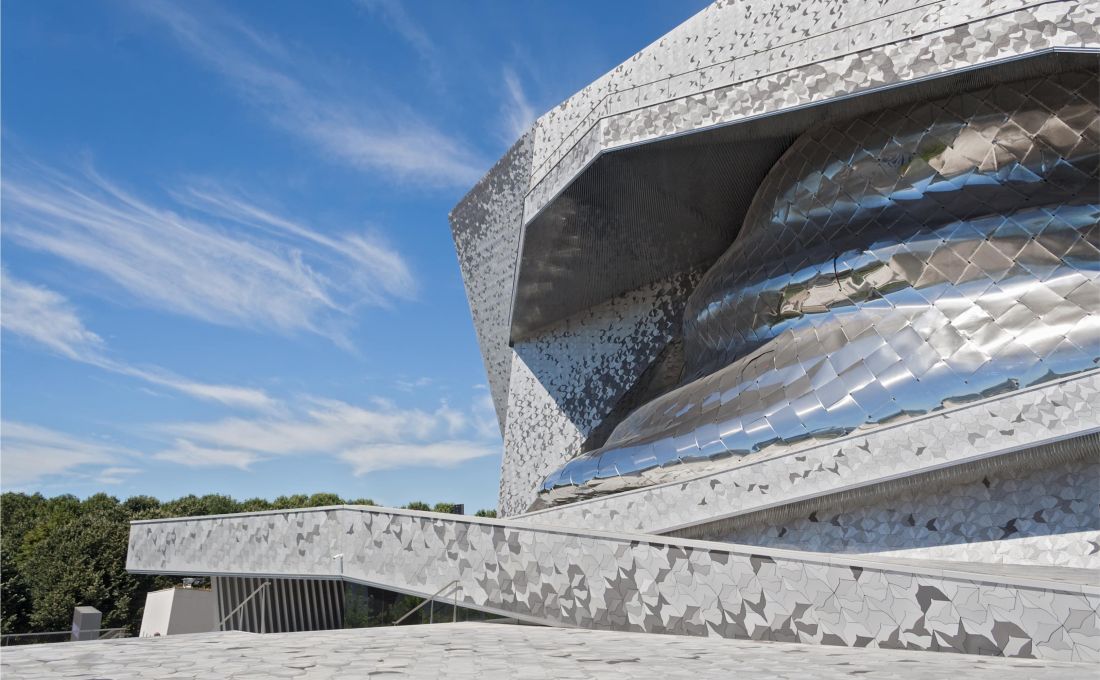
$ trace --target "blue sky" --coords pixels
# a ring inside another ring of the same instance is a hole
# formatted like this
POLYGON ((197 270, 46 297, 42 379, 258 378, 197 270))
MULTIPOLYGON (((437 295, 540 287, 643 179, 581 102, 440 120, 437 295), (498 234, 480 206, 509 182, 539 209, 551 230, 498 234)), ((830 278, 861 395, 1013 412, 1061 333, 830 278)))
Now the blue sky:
POLYGON ((223 492, 239 498, 325 491, 396 505, 412 500, 465 502, 468 508, 495 507, 501 445, 446 218, 448 211, 534 118, 697 11, 706 2, 653 0, 634 2, 333 0, 326 2, 88 2, 39 0, 2 4, 2 454, 0 482, 5 490, 168 497, 223 492))

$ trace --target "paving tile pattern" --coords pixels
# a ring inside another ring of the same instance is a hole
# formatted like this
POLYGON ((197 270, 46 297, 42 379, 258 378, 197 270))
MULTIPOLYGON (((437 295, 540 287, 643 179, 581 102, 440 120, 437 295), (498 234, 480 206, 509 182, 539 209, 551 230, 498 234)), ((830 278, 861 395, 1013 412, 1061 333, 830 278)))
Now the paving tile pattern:
POLYGON ((611 630, 799 642, 845 646, 948 651, 1073 661, 1100 660, 1100 636, 1097 625, 1100 587, 920 566, 895 560, 891 562, 627 534, 601 534, 518 523, 384 509, 339 507, 335 508, 133 523, 126 568, 143 573, 339 576, 372 585, 427 595, 457 579, 463 605, 556 625, 611 630))
POLYGON ((868 649, 816 648, 782 643, 649 635, 643 640, 634 634, 572 629, 478 623, 461 623, 260 635, 235 632, 29 646, 4 649, 0 670, 9 680, 33 680, 53 678, 134 680, 138 679, 279 678, 326 679, 362 677, 468 680, 519 678, 530 680, 619 680, 623 678, 696 679, 735 676, 740 679, 801 679, 900 678, 907 680, 941 680, 948 677, 999 680, 1053 680, 1087 675, 1091 669, 1084 664, 868 649))

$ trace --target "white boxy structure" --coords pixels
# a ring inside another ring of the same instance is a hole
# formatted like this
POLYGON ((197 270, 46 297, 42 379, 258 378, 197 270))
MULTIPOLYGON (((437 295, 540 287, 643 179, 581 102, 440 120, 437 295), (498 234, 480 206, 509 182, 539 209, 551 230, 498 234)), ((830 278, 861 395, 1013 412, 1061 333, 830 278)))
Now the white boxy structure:
POLYGON ((169 588, 148 593, 146 600, 140 632, 140 637, 152 637, 178 634, 199 633, 206 633, 214 631, 218 623, 215 595, 212 590, 193 588, 169 588))
POLYGON ((187 633, 210 633, 218 627, 218 606, 215 593, 211 590, 192 588, 167 588, 163 590, 154 591, 145 597, 145 611, 141 620, 141 637, 156 637, 166 635, 177 635, 187 633))

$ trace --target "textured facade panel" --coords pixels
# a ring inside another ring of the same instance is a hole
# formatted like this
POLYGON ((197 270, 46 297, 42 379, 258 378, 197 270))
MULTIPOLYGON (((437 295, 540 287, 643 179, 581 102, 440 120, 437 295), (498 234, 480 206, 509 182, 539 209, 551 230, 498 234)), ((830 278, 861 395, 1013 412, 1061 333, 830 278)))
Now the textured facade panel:
POLYGON ((938 2, 899 11, 896 6, 873 7, 876 3, 821 3, 819 12, 803 11, 802 5, 779 2, 715 3, 650 48, 642 52, 536 122, 532 185, 525 207, 526 220, 534 216, 599 153, 614 148, 817 103, 1053 49, 1100 49, 1100 11, 1088 2, 1024 2, 1009 0, 988 0, 984 2, 938 2), (816 17, 844 12, 852 5, 877 18, 826 31, 816 17), (606 100, 626 93, 645 105, 625 106, 615 115, 606 100), (681 73, 667 63, 678 58, 694 62, 681 73), (712 62, 724 57, 734 56, 725 69, 718 70, 712 62), (732 84, 713 76, 733 71, 732 84), (747 12, 756 16, 756 22, 739 15, 747 12), (777 36, 791 30, 787 40, 777 36), (678 87, 668 88, 674 78, 678 87))
POLYGON ((505 516, 523 512, 534 500, 540 478, 579 453, 586 439, 678 332, 684 301, 699 276, 691 272, 621 296, 514 346, 500 490, 500 510, 505 516))
MULTIPOLYGON (((900 86, 921 83, 903 92, 917 92, 928 83, 949 81, 981 68, 983 74, 1038 54, 1100 51, 1100 13, 1094 4, 1070 0, 1047 2, 1004 0, 907 4, 894 1, 841 3, 823 0, 805 4, 776 1, 715 3, 539 119, 522 143, 472 195, 505 197, 490 210, 471 210, 463 228, 456 225, 456 241, 507 446, 501 482, 501 510, 510 515, 522 510, 531 499, 531 483, 585 450, 592 422, 599 422, 614 406, 597 398, 589 400, 590 413, 577 413, 557 398, 561 393, 589 389, 602 394, 607 378, 617 383, 613 394, 626 390, 652 356, 629 357, 605 347, 598 350, 629 369, 609 376, 581 340, 566 344, 547 371, 546 362, 503 349, 507 303, 500 302, 507 273, 516 271, 511 238, 523 243, 519 232, 603 153, 692 133, 745 123, 764 126, 819 104, 835 108, 874 100, 876 108, 900 86), (576 386, 564 386, 559 376, 585 374, 576 386), (482 282, 473 282, 479 267, 494 272, 482 282), (522 208, 514 201, 523 192, 522 208)), ((554 342, 564 321, 517 339, 521 348, 554 342)), ((567 253, 552 247, 547 257, 555 261, 567 253)), ((590 315, 592 311, 576 313, 568 321, 590 315)), ((611 218, 611 228, 623 226, 611 218)))
POLYGON ((723 76, 733 81, 764 75, 755 65, 765 59, 775 70, 794 68, 805 63, 912 37, 1043 3, 1016 0, 952 3, 943 1, 912 3, 891 0, 842 3, 831 0, 815 0, 797 3, 781 0, 768 0, 749 2, 716 2, 679 26, 539 119, 536 169, 550 162, 552 153, 591 127, 595 113, 642 106, 663 91, 675 96, 723 84, 723 76), (611 102, 609 106, 599 106, 604 99, 611 102))
POLYGON ((852 488, 959 464, 1082 433, 1100 431, 1100 373, 1093 373, 928 416, 911 422, 861 435, 852 435, 827 443, 813 443, 772 457, 749 460, 737 468, 716 471, 684 482, 675 482, 588 500, 523 515, 516 520, 597 529, 659 533, 800 501, 852 488))
POLYGON ((799 445, 807 439, 827 439, 1090 369, 1100 361, 1100 92, 1095 71, 1082 71, 1011 83, 818 127, 800 136, 764 179, 736 239, 690 295, 684 319, 686 385, 641 407, 620 424, 604 447, 574 459, 543 482, 544 497, 557 502, 695 475, 693 468, 799 445))
POLYGON ((1064 461, 1011 469, 989 466, 987 472, 977 472, 960 481, 924 485, 868 502, 823 499, 818 503, 808 503, 797 515, 781 518, 763 516, 759 522, 748 521, 733 530, 709 534, 710 539, 734 543, 825 552, 858 553, 946 560, 1100 569, 1100 450, 1095 450, 1088 457, 1064 461))
POLYGON ((480 183, 463 198, 450 215, 452 232, 474 324, 486 369, 490 390, 500 427, 503 432, 507 409, 507 395, 512 356, 508 343, 508 333, 513 281, 522 222, 522 202, 530 172, 531 134, 522 137, 497 163, 480 183))
POLYGON ((325 509, 133 523, 126 568, 141 572, 333 576, 426 595, 457 579, 461 604, 554 624, 599 629, 788 641, 849 646, 950 651, 1069 660, 1097 660, 1100 649, 1096 634, 1100 590, 1082 581, 1055 581, 998 573, 923 567, 918 563, 873 561, 633 535, 602 535, 499 521, 474 520, 416 512, 339 507, 325 509))

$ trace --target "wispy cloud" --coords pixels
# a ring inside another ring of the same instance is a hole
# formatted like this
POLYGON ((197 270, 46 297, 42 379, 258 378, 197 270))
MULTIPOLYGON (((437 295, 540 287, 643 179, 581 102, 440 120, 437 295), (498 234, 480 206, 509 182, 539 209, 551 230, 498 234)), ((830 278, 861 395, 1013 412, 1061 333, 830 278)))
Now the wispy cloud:
POLYGON ((429 377, 424 376, 413 380, 408 380, 400 379, 395 381, 395 387, 402 392, 412 392, 426 388, 432 385, 434 381, 429 377))
POLYGON ((513 143, 533 125, 536 117, 535 110, 529 101, 518 76, 512 68, 504 67, 502 78, 508 97, 502 105, 502 111, 505 127, 509 135, 508 144, 513 143))
POLYGON ((12 277, 6 270, 0 268, 0 296, 3 306, 0 322, 3 331, 19 336, 36 343, 64 357, 170 389, 198 399, 217 402, 228 406, 270 411, 278 402, 261 390, 231 385, 209 384, 186 379, 160 368, 139 368, 111 358, 101 337, 86 328, 68 299, 56 292, 12 277))
POLYGON ((448 467, 495 453, 484 445, 477 442, 458 440, 434 442, 425 444, 377 444, 344 450, 339 453, 339 458, 352 466, 354 475, 360 476, 371 472, 402 467, 448 467))
POLYGON ((0 475, 4 488, 21 487, 38 482, 48 476, 76 473, 97 466, 102 466, 98 473, 104 480, 119 480, 135 468, 118 466, 119 462, 135 455, 132 451, 119 447, 85 440, 42 427, 15 421, 3 421, 0 425, 0 448, 2 452, 2 465, 0 475))
POLYGON ((359 0, 359 4, 364 7, 374 15, 379 17, 408 44, 413 48, 424 62, 434 71, 438 72, 438 50, 435 43, 418 23, 408 14, 403 3, 398 0, 359 0))
POLYGON ((330 455, 351 464, 356 475, 379 470, 403 467, 447 467, 475 458, 499 454, 500 444, 495 432, 486 432, 472 413, 464 412, 443 404, 431 411, 399 408, 383 400, 377 400, 371 409, 339 401, 308 398, 294 413, 250 418, 229 418, 211 422, 193 422, 166 424, 156 429, 173 440, 172 446, 153 454, 153 458, 196 466, 223 466, 245 468, 260 460, 278 456, 303 455, 330 455))
POLYGON ((53 291, 24 282, 9 276, 6 270, 0 268, 0 299, 3 304, 0 325, 4 330, 37 342, 66 357, 84 361, 101 355, 103 340, 85 327, 73 306, 65 297, 53 291))
POLYGON ((232 467, 242 470, 248 470, 251 465, 262 458, 256 452, 236 450, 225 448, 212 448, 198 445, 186 440, 180 439, 175 441, 172 447, 157 452, 153 457, 157 459, 171 462, 191 467, 232 467))
POLYGON ((121 484, 126 478, 140 473, 142 469, 135 467, 107 467, 102 470, 96 475, 95 480, 97 483, 110 485, 121 484))
POLYGON ((487 389, 484 389, 474 396, 471 407, 472 426, 480 438, 490 440, 501 437, 500 427, 491 395, 487 389))
MULTIPOLYGON (((488 165, 483 158, 455 136, 445 133, 381 91, 373 92, 369 101, 354 101, 324 85, 325 75, 309 72, 304 60, 289 54, 276 39, 258 33, 239 19, 215 7, 204 6, 200 12, 194 5, 151 0, 135 5, 167 27, 188 54, 224 77, 246 102, 257 107, 273 125, 316 147, 325 157, 337 159, 353 167, 399 181, 428 185, 467 186, 478 180, 488 165)), ((397 30, 424 50, 431 49, 431 43, 401 11, 386 13, 397 30)))
POLYGON ((193 398, 220 403, 227 406, 260 411, 271 411, 280 408, 279 401, 262 390, 240 386, 204 383, 188 380, 160 370, 142 369, 116 362, 107 362, 98 366, 182 393, 193 398))
POLYGON ((280 332, 310 331, 345 344, 345 327, 352 312, 361 304, 383 305, 414 293, 416 284, 404 259, 376 234, 366 231, 330 236, 222 190, 188 186, 173 191, 174 201, 153 202, 129 192, 91 169, 78 173, 64 173, 34 164, 19 165, 8 161, 3 186, 5 235, 28 247, 48 253, 103 276, 148 305, 213 323, 280 332))

